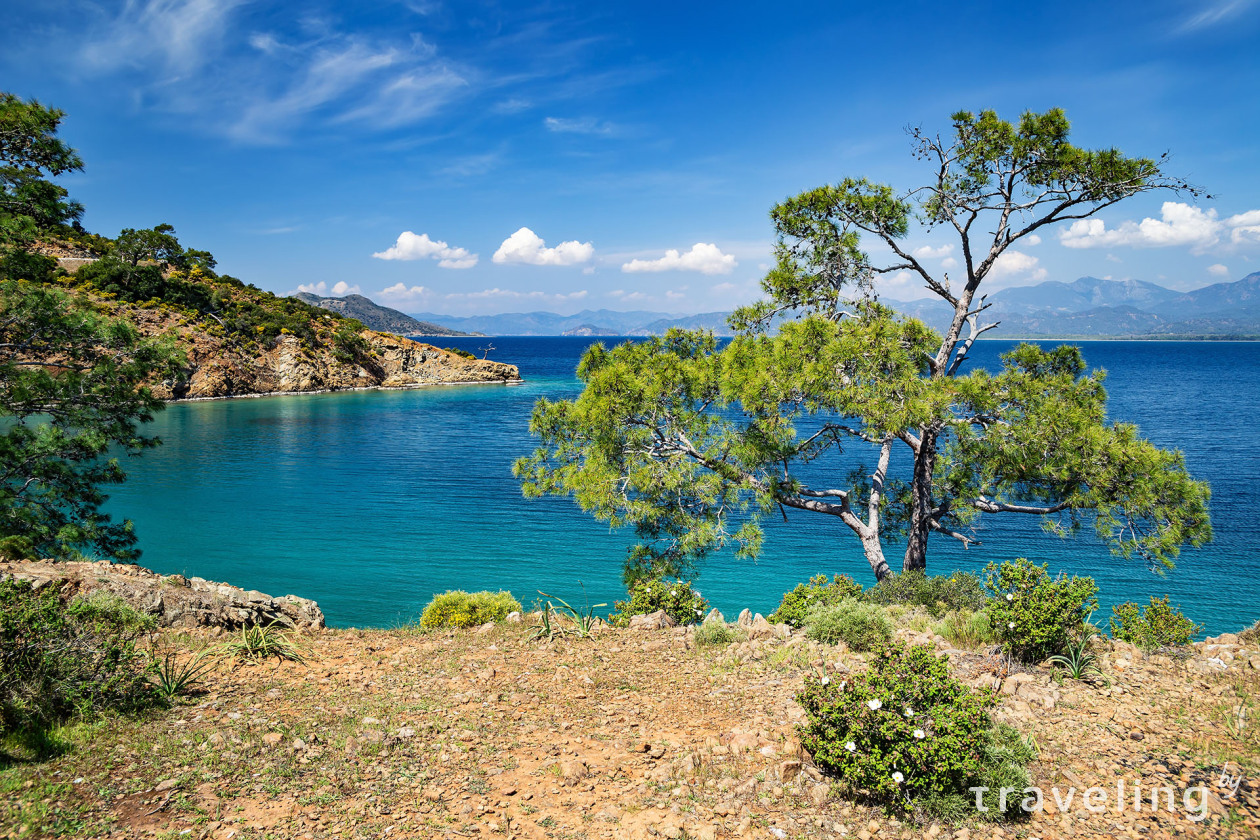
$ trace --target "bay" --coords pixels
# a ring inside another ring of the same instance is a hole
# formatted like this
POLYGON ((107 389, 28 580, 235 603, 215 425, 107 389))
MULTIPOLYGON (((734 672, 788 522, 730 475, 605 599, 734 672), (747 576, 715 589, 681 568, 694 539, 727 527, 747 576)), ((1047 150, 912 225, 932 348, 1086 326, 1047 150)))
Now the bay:
MULTIPOLYGON (((152 426, 165 445, 125 464, 131 478, 113 491, 108 510, 134 520, 144 553, 141 563, 162 573, 193 575, 276 594, 292 593, 318 600, 331 626, 391 626, 415 619, 434 593, 450 589, 508 589, 528 606, 544 591, 578 605, 624 598, 620 564, 632 535, 610 531, 563 498, 524 499, 510 470, 513 460, 533 449, 527 423, 535 399, 571 397, 581 390, 573 371, 590 338, 494 338, 493 359, 519 364, 525 383, 322 394, 172 404, 152 426)), ((1237 630, 1260 618, 1260 486, 1248 432, 1260 406, 1260 343, 1226 342, 1079 342, 1090 366, 1107 369, 1110 417, 1139 424, 1146 438, 1184 451, 1191 473, 1212 483, 1215 542, 1200 550, 1187 550, 1167 576, 1156 576, 1140 562, 1115 558, 1088 534, 1066 540, 1042 534, 1034 519, 990 517, 980 534, 985 545, 968 551, 938 536, 929 554, 930 572, 980 571, 987 562, 1024 556, 1070 574, 1091 574, 1099 583, 1104 620, 1112 604, 1166 593, 1211 634, 1237 630)), ((816 573, 849 573, 866 586, 873 580, 855 540, 831 517, 791 511, 787 520, 767 519, 765 548, 758 562, 718 554, 702 563, 697 585, 712 604, 731 617, 742 608, 769 614, 786 590, 816 573)), ((974 363, 992 369, 1012 341, 980 342, 973 352, 974 363)), ((452 339, 438 343, 476 351, 487 339, 452 339)))

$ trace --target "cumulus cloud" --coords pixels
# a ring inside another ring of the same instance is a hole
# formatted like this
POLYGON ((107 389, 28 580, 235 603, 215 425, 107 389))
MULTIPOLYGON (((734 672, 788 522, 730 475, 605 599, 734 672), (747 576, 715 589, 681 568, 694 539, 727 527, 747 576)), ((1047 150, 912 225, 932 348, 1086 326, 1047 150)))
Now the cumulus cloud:
POLYGON ((728 274, 738 265, 733 255, 725 254, 714 244, 696 243, 689 251, 682 253, 675 249, 668 249, 663 257, 652 260, 634 259, 622 265, 621 270, 627 273, 639 273, 658 272, 671 270, 694 271, 707 275, 728 274))
POLYGON ((1030 234, 1023 239, 1024 243, 1030 246, 1039 245, 1042 241, 1041 237, 1036 234, 1030 234))
POLYGON ((937 248, 933 248, 925 245, 915 249, 911 252, 914 257, 919 259, 932 258, 947 258, 953 251, 955 247, 951 244, 946 244, 937 248))
POLYGON ((527 227, 522 227, 505 240, 492 257, 492 261, 499 264, 514 263, 549 266, 568 266, 590 261, 594 254, 594 247, 590 242, 582 243, 575 240, 562 242, 553 248, 545 247, 545 242, 527 227))
POLYGON ((1047 276, 1047 270, 1038 266, 1039 258, 1015 250, 1007 250, 996 260, 990 272, 990 276, 996 278, 1023 276, 1035 281, 1043 279, 1047 276))
POLYGON ((343 281, 336 282, 330 289, 324 280, 313 284, 303 284, 298 286, 297 291, 322 296, 342 297, 352 294, 361 294, 361 289, 359 285, 351 285, 343 281))
POLYGON ((941 266, 946 269, 951 269, 957 266, 958 264, 957 260, 951 256, 944 258, 941 262, 941 266))
POLYGON ((439 267, 451 269, 466 269, 475 266, 479 259, 478 254, 471 254, 467 249, 450 247, 445 241, 430 239, 427 233, 417 234, 411 231, 405 231, 398 236, 395 244, 385 251, 373 253, 374 258, 385 260, 403 260, 438 259, 439 267))
POLYGON ((1234 245, 1260 242, 1260 210, 1252 210, 1220 220, 1215 209, 1205 209, 1178 202, 1163 202, 1160 219, 1147 217, 1139 222, 1128 220, 1109 230, 1102 219, 1088 219, 1076 221, 1066 230, 1060 232, 1060 242, 1070 248, 1086 248, 1124 246, 1139 248, 1187 246, 1195 252, 1201 252, 1226 240, 1234 245))
POLYGON ((1207 271, 1214 276, 1222 276, 1220 277, 1228 276, 1229 272, 1229 268, 1223 264, 1215 264, 1208 267, 1207 271))

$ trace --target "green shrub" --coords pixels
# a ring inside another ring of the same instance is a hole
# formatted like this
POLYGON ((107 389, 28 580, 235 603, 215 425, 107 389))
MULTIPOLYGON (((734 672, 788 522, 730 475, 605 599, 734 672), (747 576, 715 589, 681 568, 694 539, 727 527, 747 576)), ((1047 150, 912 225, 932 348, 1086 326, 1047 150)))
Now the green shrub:
POLYGON ((682 626, 699 622, 708 610, 709 606, 698 590, 693 589, 691 583, 683 581, 671 581, 661 578, 653 578, 636 582, 630 588, 630 601, 615 601, 616 611, 609 616, 609 623, 615 626, 626 626, 632 616, 648 614, 663 610, 682 626))
POLYGON ((1061 575, 1053 580, 1047 573, 1045 564, 1038 566, 1023 558, 997 566, 991 563, 986 569, 986 584, 995 595, 988 608, 991 622, 1004 649, 1026 662, 1039 662, 1053 655, 1065 652, 1074 638, 1080 634, 1086 618, 1097 606, 1097 585, 1092 578, 1061 575))
MULTIPOLYGON (((946 657, 938 657, 928 646, 881 645, 866 670, 843 680, 809 675, 797 699, 806 712, 806 723, 800 727, 802 744, 821 769, 879 801, 901 805, 916 801, 960 800, 972 785, 991 785, 994 779, 1022 791, 1029 781, 1022 765, 1033 758, 1031 748, 1011 729, 993 727, 987 710, 991 702, 950 676, 946 657)), ((1008 811, 1019 805, 1008 800, 1008 811)))
POLYGON ((444 351, 466 359, 476 359, 476 355, 469 351, 452 347, 445 348, 442 348, 444 351))
POLYGON ((943 637, 958 648, 977 648, 995 643, 997 638, 990 621, 989 612, 982 610, 974 613, 964 610, 949 612, 934 628, 934 633, 943 637))
POLYGON ((933 618, 939 618, 947 612, 958 610, 977 611, 983 608, 987 600, 981 582, 977 576, 971 573, 959 572, 946 576, 927 576, 923 571, 911 571, 885 577, 865 593, 865 598, 873 603, 886 605, 899 604, 925 607, 933 618))
POLYGON ((1169 596, 1165 595, 1161 600, 1151 596, 1149 605, 1140 608, 1136 602, 1126 602, 1113 607, 1110 625, 1113 637, 1136 645, 1147 650, 1163 647, 1185 647, 1202 628, 1184 615, 1178 608, 1169 605, 1169 596))
POLYGON ((1247 645, 1253 645, 1260 644, 1260 621, 1258 621, 1250 627, 1240 632, 1238 636, 1240 644, 1247 645))
POLYGON ((64 604, 54 586, 36 592, 28 581, 0 581, 0 732, 45 730, 74 717, 87 718, 107 709, 129 711, 157 702, 156 694, 145 675, 147 661, 135 646, 136 638, 152 625, 152 619, 136 612, 115 597, 102 594, 64 604))
POLYGON ((733 627, 722 621, 714 620, 705 620, 696 630, 694 640, 697 645, 727 645, 746 640, 747 634, 737 626, 733 627))
POLYGON ((502 591, 495 593, 484 591, 470 593, 460 590, 436 594, 423 611, 420 621, 421 626, 426 629, 447 628, 466 628, 503 620, 510 612, 521 610, 521 604, 508 592, 502 591))
POLYGON ((845 598, 855 597, 861 594, 862 586, 847 575, 837 575, 829 582, 826 576, 821 574, 810 578, 809 582, 799 584, 789 592, 785 593, 779 607, 767 617, 771 623, 786 623, 795 628, 803 627, 807 613, 817 606, 837 603, 845 598))
POLYGON ((843 641, 854 651, 873 650, 878 644, 890 641, 893 635, 893 625, 880 607, 850 597, 837 603, 821 605, 806 616, 805 625, 806 636, 822 643, 833 644, 843 641))

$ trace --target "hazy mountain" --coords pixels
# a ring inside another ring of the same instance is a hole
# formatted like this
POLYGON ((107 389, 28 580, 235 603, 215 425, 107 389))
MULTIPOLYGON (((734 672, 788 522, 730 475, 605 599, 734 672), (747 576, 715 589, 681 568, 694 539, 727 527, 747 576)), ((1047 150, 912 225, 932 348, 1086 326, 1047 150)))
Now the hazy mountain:
MULTIPOLYGON (((991 306, 982 316, 986 321, 1000 321, 1000 327, 985 334, 985 338, 1052 337, 1176 337, 1181 336, 1260 337, 1260 271, 1235 282, 1214 284, 1185 294, 1137 279, 1120 281, 1083 277, 1070 283, 1055 281, 998 291, 987 298, 991 306)), ((494 335, 568 335, 601 336, 662 334, 671 327, 712 330, 718 335, 730 335, 725 311, 686 316, 646 311, 586 310, 570 317, 547 312, 517 313, 489 316, 453 317, 424 312, 414 317, 459 329, 494 335)), ((882 300, 887 306, 922 320, 939 331, 946 328, 953 312, 942 300, 934 298, 910 301, 882 300)))
POLYGON ((354 294, 341 298, 320 296, 300 291, 295 297, 309 304, 356 319, 370 329, 404 335, 457 336, 470 334, 416 319, 396 310, 382 306, 361 295, 354 294))
POLYGON ((615 336, 663 334, 669 327, 709 328, 720 334, 729 334, 725 326, 726 313, 710 313, 688 316, 649 311, 618 311, 603 309, 583 311, 571 316, 564 316, 549 312, 513 313, 483 316, 448 316, 432 313, 418 313, 413 317, 459 329, 479 332, 488 335, 566 335, 615 336))

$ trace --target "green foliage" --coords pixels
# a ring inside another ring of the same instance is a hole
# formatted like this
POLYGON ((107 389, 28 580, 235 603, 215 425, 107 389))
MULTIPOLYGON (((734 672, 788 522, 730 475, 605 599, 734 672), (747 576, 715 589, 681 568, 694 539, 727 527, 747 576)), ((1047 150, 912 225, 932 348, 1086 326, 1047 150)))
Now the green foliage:
POLYGON ((687 581, 672 581, 655 578, 637 582, 630 587, 630 600, 614 602, 616 611, 609 616, 609 623, 615 626, 626 626, 632 616, 648 614, 663 610, 681 625, 693 624, 701 621, 709 607, 707 600, 687 581))
POLYGON ((190 693, 198 682, 214 668, 215 660, 207 651, 203 650, 182 659, 180 654, 174 651, 168 651, 159 656, 153 656, 149 665, 149 671, 155 688, 159 695, 169 700, 190 693))
POLYGON ((816 606, 836 603, 846 598, 856 597, 862 593, 862 587, 847 575, 836 574, 829 583, 826 576, 822 574, 811 577, 808 583, 800 583, 792 591, 785 593, 777 609, 766 618, 773 623, 786 623, 796 629, 804 625, 807 614, 816 606))
POLYGON ((956 647, 974 649, 995 643, 999 639, 992 626, 988 612, 984 609, 973 613, 964 609, 947 613, 944 617, 933 629, 934 633, 943 637, 956 647))
POLYGON ((46 179, 82 169, 82 161, 74 151, 55 136, 64 112, 44 106, 34 100, 27 101, 8 93, 0 92, 0 246, 25 246, 35 240, 41 232, 60 227, 79 218, 83 211, 82 206, 68 199, 66 190, 46 179))
POLYGON ((799 511, 827 516, 858 539, 878 580, 890 570, 882 552, 891 539, 906 537, 902 570, 924 570, 929 540, 943 534, 973 546, 981 517, 1010 514, 1039 515, 1049 533, 1068 535, 1089 524, 1117 555, 1142 557, 1154 568, 1171 565, 1182 545, 1200 545, 1211 538, 1207 486, 1190 478, 1181 455, 1143 441, 1134 426, 1108 422, 1102 371, 1088 372, 1077 348, 1019 345, 991 372, 963 367, 973 341, 988 328, 977 322, 978 290, 1002 254, 1022 237, 1061 220, 1084 218, 1122 198, 1157 189, 1195 190, 1161 172, 1161 162, 1072 146, 1065 116, 1057 109, 1007 122, 991 112, 954 114, 952 135, 912 130, 914 155, 928 163, 926 183, 906 190, 853 177, 800 194, 773 208, 777 262, 762 281, 766 299, 732 314, 733 340, 721 348, 709 333, 680 331, 615 347, 591 346, 577 370, 584 390, 575 400, 538 401, 530 424, 541 445, 513 466, 526 495, 571 495, 592 517, 632 529, 641 543, 628 556, 627 583, 642 577, 684 575, 697 558, 727 547, 750 557, 761 549, 761 516, 799 511), (942 336, 874 301, 874 277, 907 270, 954 311, 957 328, 942 336), (914 221, 957 237, 960 253, 975 254, 950 281, 935 276, 904 244, 914 221), (867 463, 853 469, 850 453, 869 446, 867 463), (872 240, 888 261, 876 264, 865 247, 872 240))
POLYGON ((993 594, 988 610, 991 622, 1004 648, 1022 661, 1038 662, 1068 649, 1069 644, 1083 632, 1087 618, 1097 606, 1097 586, 1092 577, 1061 576, 1052 580, 1046 570, 1047 564, 1038 566, 1023 558, 1018 559, 986 567, 986 585, 993 594))
POLYGON ((482 591, 470 593, 462 590, 454 590, 435 595, 423 611, 420 621, 421 626, 426 629, 475 627, 485 623, 502 621, 510 612, 522 610, 521 604, 509 592, 503 591, 496 592, 482 591))
POLYGON ((540 595, 547 599, 555 599, 561 606, 557 609, 550 600, 546 601, 541 611, 541 622, 533 634, 534 638, 552 638, 553 636, 571 634, 584 639, 591 638, 600 621, 595 613, 596 609, 607 607, 606 603, 587 605, 580 611, 562 599, 539 591, 540 595))
POLYGON ((125 561, 138 557, 130 521, 116 524, 100 509, 106 498, 101 487, 122 482, 126 477, 116 457, 103 457, 112 450, 119 454, 137 454, 160 442, 140 434, 138 428, 164 406, 144 385, 152 379, 180 377, 181 355, 170 340, 144 340, 130 323, 97 315, 82 301, 32 281, 0 278, 0 416, 6 418, 0 440, 0 539, 16 538, 6 543, 9 549, 45 557, 78 557, 87 552, 125 561))
POLYGON ((356 361, 371 354, 371 348, 369 344, 354 327, 352 323, 343 323, 338 325, 332 336, 333 355, 337 360, 348 363, 356 361))
POLYGON ((947 576, 929 576, 921 570, 912 570, 885 577, 865 593, 865 598, 873 603, 888 605, 899 604, 924 607, 935 619, 950 611, 966 610, 973 612, 983 609, 987 599, 980 579, 974 573, 956 572, 947 576))
POLYGON ((748 635, 739 627, 728 625, 723 621, 707 619, 696 628, 694 640, 697 645, 702 646, 719 645, 723 646, 746 640, 748 635))
POLYGON ((306 660, 306 653, 298 643, 275 622, 265 625, 254 625, 241 628, 236 637, 224 643, 222 647, 224 653, 238 659, 267 659, 274 657, 279 661, 292 661, 303 664, 306 660))
POLYGON ((950 676, 946 658, 936 656, 929 646, 881 645, 866 670, 846 678, 809 676, 797 698, 807 714, 800 741, 820 768, 855 789, 864 791, 877 801, 903 805, 926 799, 966 795, 967 787, 998 778, 1014 778, 1022 773, 1021 791, 1028 778, 1021 765, 1032 758, 1026 744, 1007 729, 993 729, 987 710, 990 702, 950 676))
POLYGON ((446 352, 451 353, 462 358, 469 359, 476 359, 475 354, 469 351, 452 347, 445 348, 441 348, 446 352))
POLYGON ((1141 608, 1136 602, 1126 602, 1113 607, 1110 621, 1111 633, 1116 638, 1136 645, 1146 650, 1168 647, 1182 647, 1190 644, 1193 637, 1203 629, 1184 615, 1177 607, 1169 606, 1169 596, 1165 595, 1162 599, 1151 596, 1149 605, 1141 608))
POLYGON ((45 730, 74 717, 89 718, 106 710, 133 711, 153 703, 156 697, 145 675, 145 660, 134 644, 138 636, 152 626, 152 620, 135 612, 116 598, 100 596, 63 603, 54 586, 35 591, 28 581, 0 580, 0 732, 19 730, 45 730))
POLYGON ((804 626, 806 634, 809 638, 828 644, 836 644, 842 641, 855 651, 867 651, 892 640, 894 627, 882 608, 853 598, 846 598, 838 602, 819 605, 806 615, 804 626))

